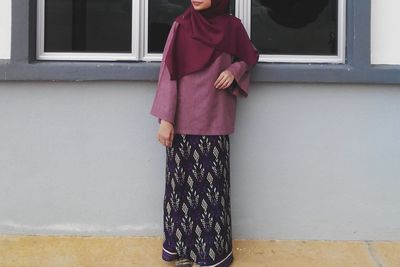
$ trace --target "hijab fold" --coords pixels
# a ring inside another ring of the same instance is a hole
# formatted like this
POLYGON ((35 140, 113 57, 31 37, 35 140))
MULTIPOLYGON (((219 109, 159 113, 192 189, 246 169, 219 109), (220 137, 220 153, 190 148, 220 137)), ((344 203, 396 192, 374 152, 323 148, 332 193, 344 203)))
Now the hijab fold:
POLYGON ((176 80, 187 74, 202 70, 211 64, 219 56, 224 52, 228 53, 244 61, 250 65, 254 65, 258 62, 259 53, 250 40, 244 27, 240 20, 234 16, 229 14, 229 0, 212 0, 211 7, 205 10, 196 11, 191 4, 182 14, 174 20, 179 24, 171 42, 171 44, 165 55, 165 61, 171 75, 171 80, 176 80))

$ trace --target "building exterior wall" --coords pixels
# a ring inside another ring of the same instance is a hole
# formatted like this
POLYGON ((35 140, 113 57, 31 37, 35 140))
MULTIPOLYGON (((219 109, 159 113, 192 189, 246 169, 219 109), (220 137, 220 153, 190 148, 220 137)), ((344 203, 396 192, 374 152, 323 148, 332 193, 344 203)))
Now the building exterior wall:
MULTIPOLYGON (((232 209, 234 238, 275 239, 346 239, 399 240, 400 236, 398 223, 400 219, 399 194, 400 126, 400 85, 377 85, 302 83, 252 83, 249 99, 238 99, 238 113, 235 133, 231 135, 232 209)), ((0 82, 0 219, 0 234, 160 235, 162 227, 162 203, 164 184, 165 150, 156 141, 157 121, 149 113, 156 86, 153 82, 0 82)), ((387 64, 400 64, 400 53, 391 46, 398 41, 393 24, 399 23, 400 18, 387 15, 388 10, 398 10, 400 4, 395 1, 373 0, 372 63, 387 64)), ((0 5, 0 15, 2 27, 0 52, 1 58, 9 58, 9 22, 2 20, 12 13, 4 0, 0 5)))
POLYGON ((2 0, 0 3, 0 59, 9 59, 10 57, 11 34, 11 0, 2 0))
POLYGON ((371 3, 371 64, 400 64, 400 37, 398 33, 400 26, 400 18, 398 14, 398 11, 400 7, 400 2, 395 0, 372 0, 371 3))

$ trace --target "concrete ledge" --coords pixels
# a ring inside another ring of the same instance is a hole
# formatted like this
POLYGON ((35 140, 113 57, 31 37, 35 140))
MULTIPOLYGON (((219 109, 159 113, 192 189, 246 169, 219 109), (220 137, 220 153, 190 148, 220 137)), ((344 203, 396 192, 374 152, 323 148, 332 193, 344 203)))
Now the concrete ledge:
MULTIPOLYGON (((173 263, 165 263, 160 258, 162 238, 138 237, 111 237, 69 236, 0 236, 0 267, 70 267, 74 266, 97 267, 162 266, 174 266, 173 263)), ((270 240, 261 241, 249 240, 234 240, 234 263, 232 267, 246 266, 291 267, 396 267, 400 265, 400 242, 386 241, 336 241, 270 240)))

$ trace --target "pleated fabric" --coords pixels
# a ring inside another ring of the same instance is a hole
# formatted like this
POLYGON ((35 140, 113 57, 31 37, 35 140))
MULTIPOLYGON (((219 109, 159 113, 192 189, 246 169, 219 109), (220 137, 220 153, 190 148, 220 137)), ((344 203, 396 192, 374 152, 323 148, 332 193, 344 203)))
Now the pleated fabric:
POLYGON ((171 261, 180 258, 190 259, 201 266, 229 266, 233 260, 232 247, 231 215, 230 202, 230 148, 229 135, 195 135, 175 134, 172 147, 166 147, 166 159, 164 207, 164 236, 162 258, 167 261, 171 261))

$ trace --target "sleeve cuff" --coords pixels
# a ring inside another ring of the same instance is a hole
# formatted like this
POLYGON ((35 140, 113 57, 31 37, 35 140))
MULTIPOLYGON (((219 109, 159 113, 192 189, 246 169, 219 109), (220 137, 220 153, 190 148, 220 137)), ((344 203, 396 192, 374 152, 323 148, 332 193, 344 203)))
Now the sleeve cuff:
POLYGON ((172 115, 170 116, 166 116, 168 115, 161 113, 163 112, 157 112, 157 110, 152 109, 150 113, 152 115, 156 117, 157 117, 158 121, 158 123, 161 123, 161 120, 164 120, 169 122, 174 125, 175 123, 174 117, 172 115))
POLYGON ((248 67, 246 63, 242 61, 238 61, 240 62, 235 62, 230 65, 227 69, 228 70, 232 73, 235 79, 230 87, 229 92, 234 95, 237 96, 244 97, 248 97, 247 89, 246 86, 248 86, 246 82, 243 82, 243 78, 245 81, 248 77, 245 76, 249 74, 245 72, 249 69, 246 67, 248 67), (244 86, 245 88, 242 87, 244 86))

